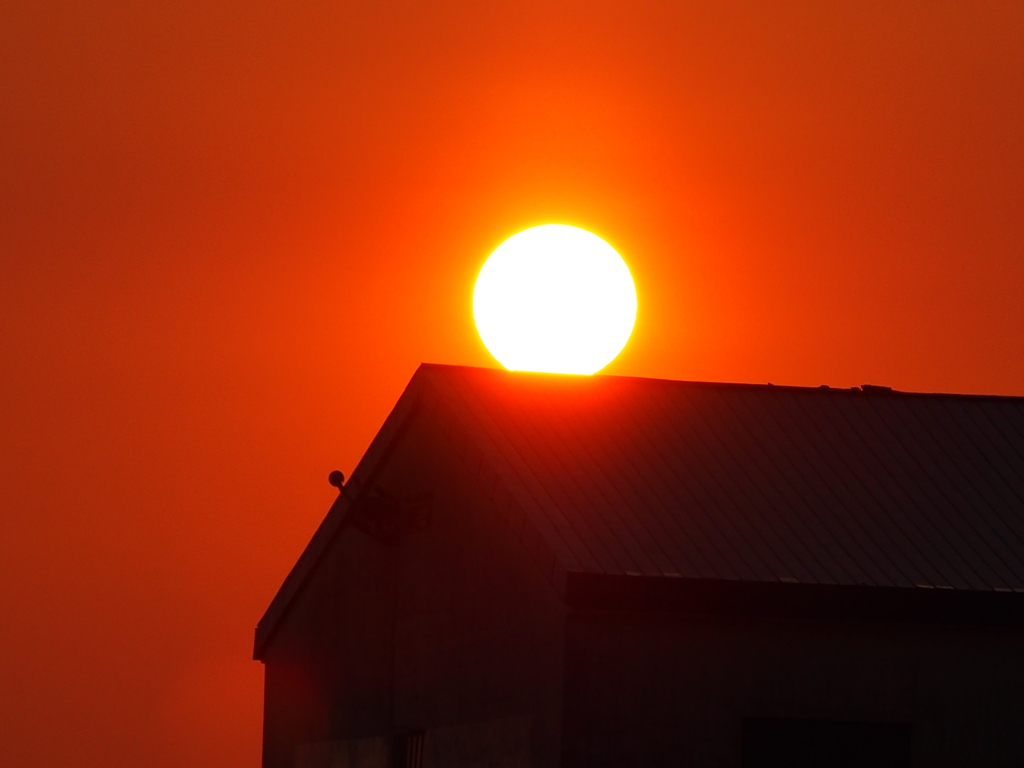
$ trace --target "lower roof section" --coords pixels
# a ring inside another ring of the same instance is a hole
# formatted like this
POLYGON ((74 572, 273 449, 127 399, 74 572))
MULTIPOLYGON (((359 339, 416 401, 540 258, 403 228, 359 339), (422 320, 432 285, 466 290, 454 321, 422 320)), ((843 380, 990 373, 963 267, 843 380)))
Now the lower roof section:
POLYGON ((728 581, 675 578, 621 576, 569 573, 566 582, 566 600, 570 610, 630 613, 736 616, 837 621, 1024 627, 1024 592, 982 592, 965 590, 834 585, 728 581))

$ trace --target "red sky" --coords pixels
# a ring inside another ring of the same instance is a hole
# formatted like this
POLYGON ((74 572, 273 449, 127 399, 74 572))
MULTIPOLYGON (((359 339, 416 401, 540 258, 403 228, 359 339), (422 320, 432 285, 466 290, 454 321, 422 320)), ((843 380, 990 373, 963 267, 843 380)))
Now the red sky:
POLYGON ((470 300, 475 273, 490 250, 514 231, 543 222, 577 223, 617 246, 634 271, 641 306, 634 338, 609 373, 677 378, 1024 394, 1024 5, 1017 3, 858 3, 510 2, 353 3, 336 0, 183 0, 173 3, 6 0, 0 10, 0 765, 256 767, 259 753, 261 668, 249 659, 253 626, 333 498, 327 471, 353 467, 419 361, 493 365, 472 327, 470 300))

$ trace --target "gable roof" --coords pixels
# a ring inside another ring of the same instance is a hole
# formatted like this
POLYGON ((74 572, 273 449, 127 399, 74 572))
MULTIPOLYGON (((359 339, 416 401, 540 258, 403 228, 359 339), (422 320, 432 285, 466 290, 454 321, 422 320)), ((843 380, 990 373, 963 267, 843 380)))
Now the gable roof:
POLYGON ((266 639, 317 562, 410 418, 420 408, 439 412, 454 444, 471 454, 481 481, 503 492, 536 559, 558 580, 568 575, 661 577, 730 582, 1024 592, 1024 398, 902 393, 878 387, 839 389, 688 382, 605 376, 560 376, 423 364, 256 630, 258 645, 266 639))

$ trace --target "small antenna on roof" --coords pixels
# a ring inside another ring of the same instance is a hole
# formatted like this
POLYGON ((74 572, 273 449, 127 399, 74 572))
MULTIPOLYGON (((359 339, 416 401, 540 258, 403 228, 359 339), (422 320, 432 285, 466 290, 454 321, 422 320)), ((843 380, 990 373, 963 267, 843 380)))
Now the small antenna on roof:
POLYGON ((334 470, 329 473, 328 480, 329 484, 341 490, 345 481, 345 476, 340 470, 334 470))

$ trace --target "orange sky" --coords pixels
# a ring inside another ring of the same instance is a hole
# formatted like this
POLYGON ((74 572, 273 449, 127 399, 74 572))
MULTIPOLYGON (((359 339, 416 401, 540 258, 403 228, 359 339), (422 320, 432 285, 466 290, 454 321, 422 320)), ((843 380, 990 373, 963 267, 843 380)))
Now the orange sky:
POLYGON ((0 488, 0 765, 256 767, 259 753, 260 667, 249 660, 253 626, 333 498, 327 471, 352 468, 419 361, 491 365, 471 325, 471 290, 476 271, 493 246, 520 228, 550 221, 586 226, 619 248, 634 272, 641 304, 634 339, 608 372, 645 376, 818 385, 885 384, 905 389, 1024 394, 1024 4, 1007 3, 852 3, 514 2, 348 3, 337 0, 184 0, 174 3, 7 0, 0 7, 0 488))

